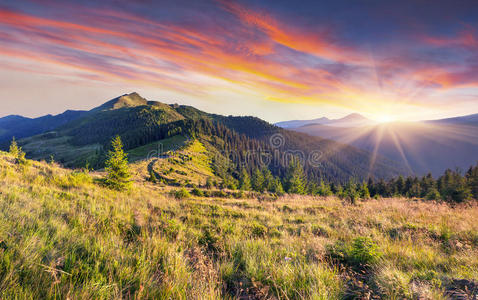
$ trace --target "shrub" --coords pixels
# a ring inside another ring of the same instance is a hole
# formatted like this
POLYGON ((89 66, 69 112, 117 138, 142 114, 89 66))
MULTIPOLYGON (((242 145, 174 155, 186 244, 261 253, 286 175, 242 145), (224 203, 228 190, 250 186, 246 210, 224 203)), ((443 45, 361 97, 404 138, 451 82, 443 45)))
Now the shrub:
POLYGON ((191 196, 189 192, 184 188, 183 188, 179 190, 174 193, 175 198, 178 199, 183 199, 190 198, 191 196))
POLYGON ((72 172, 69 176, 69 185, 75 187, 79 187, 82 185, 92 183, 93 181, 92 177, 85 171, 75 171, 77 172, 72 172))
POLYGON ((382 254, 381 253, 378 246, 371 238, 367 237, 359 237, 354 239, 349 253, 351 260, 355 263, 365 265, 373 264, 378 261, 382 254))
POLYGON ((324 227, 320 225, 312 225, 311 230, 311 231, 315 236, 319 236, 328 237, 330 236, 329 232, 330 230, 325 227, 324 227))
POLYGON ((251 228, 251 232, 253 236, 258 237, 262 237, 266 234, 267 230, 267 228, 261 224, 257 223, 254 223, 251 228))
POLYGON ((242 199, 245 198, 245 194, 243 190, 239 190, 241 191, 238 191, 233 194, 234 198, 238 199, 242 199))
POLYGON ((201 236, 198 241, 199 245, 203 246, 210 252, 214 252, 218 251, 218 247, 217 243, 219 239, 217 235, 211 232, 211 230, 207 228, 205 228, 202 235, 201 236))
POLYGON ((149 181, 152 183, 157 183, 157 179, 153 170, 150 170, 149 174, 150 176, 148 180, 149 181))
POLYGON ((353 240, 351 244, 347 244, 343 242, 336 242, 334 245, 328 246, 327 251, 329 256, 333 258, 348 264, 355 267, 362 267, 372 265, 378 261, 382 255, 377 244, 369 237, 358 237, 353 240))
POLYGON ((228 194, 224 191, 221 190, 217 191, 212 191, 211 194, 212 197, 227 198, 228 196, 228 194))
POLYGON ((202 197, 204 197, 204 195, 203 191, 199 190, 201 189, 195 188, 192 190, 192 194, 195 196, 202 197))

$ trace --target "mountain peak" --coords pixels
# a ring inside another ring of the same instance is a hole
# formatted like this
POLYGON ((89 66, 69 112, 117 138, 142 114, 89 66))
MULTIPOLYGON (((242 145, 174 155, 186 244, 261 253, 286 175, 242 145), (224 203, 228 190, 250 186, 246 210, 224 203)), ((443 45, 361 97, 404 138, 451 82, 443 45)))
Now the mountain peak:
POLYGON ((113 105, 113 109, 118 109, 124 107, 131 107, 147 105, 147 100, 139 95, 137 92, 133 92, 129 94, 125 94, 117 98, 117 99, 113 105))
POLYGON ((368 120, 368 119, 361 115, 362 114, 356 113, 352 113, 340 119, 341 120, 368 120))
POLYGON ((125 94, 123 95, 113 99, 94 109, 94 111, 101 110, 110 110, 119 109, 125 107, 132 107, 148 105, 148 101, 144 98, 140 96, 137 92, 131 92, 133 93, 125 94))

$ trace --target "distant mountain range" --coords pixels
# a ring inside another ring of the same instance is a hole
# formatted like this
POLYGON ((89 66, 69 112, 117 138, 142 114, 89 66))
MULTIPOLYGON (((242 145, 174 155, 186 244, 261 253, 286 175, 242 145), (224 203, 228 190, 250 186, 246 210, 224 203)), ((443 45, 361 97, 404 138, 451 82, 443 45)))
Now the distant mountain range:
POLYGON ((56 128, 80 117, 87 113, 84 111, 78 111, 68 110, 61 114, 53 116, 54 115, 48 115, 37 118, 28 118, 16 115, 12 115, 0 118, 0 143, 3 143, 11 141, 13 137, 19 139, 52 130, 56 128))
POLYGON ((357 113, 354 113, 339 119, 330 119, 323 117, 315 119, 307 120, 296 120, 279 122, 275 124, 280 127, 288 129, 292 129, 304 126, 319 125, 325 125, 335 127, 348 127, 371 126, 377 124, 372 121, 357 113))
MULTIPOLYGON (((12 136, 19 138, 19 143, 27 153, 28 157, 41 160, 53 158, 68 167, 89 166, 101 169, 111 139, 116 135, 120 135, 125 145, 126 150, 137 158, 146 158, 148 152, 144 149, 156 149, 158 142, 166 144, 173 138, 178 137, 175 141, 200 140, 211 153, 215 153, 214 165, 216 172, 234 176, 243 168, 250 169, 259 168, 264 159, 269 161, 269 167, 275 176, 284 176, 287 168, 287 159, 292 155, 302 155, 305 160, 314 155, 317 164, 313 166, 304 161, 305 171, 309 179, 318 180, 322 179, 333 182, 347 182, 350 178, 365 179, 369 177, 388 178, 408 173, 404 165, 381 156, 375 156, 370 152, 320 137, 311 137, 302 133, 285 130, 254 117, 229 117, 207 113, 190 106, 170 105, 154 101, 148 101, 135 92, 117 97, 90 111, 68 111, 59 115, 30 119, 17 116, 10 116, 0 119, 0 128, 3 140, 3 149, 7 149, 12 136), (278 144, 272 141, 277 137, 278 144), (246 157, 252 153, 253 157, 246 157)), ((356 115, 335 122, 335 124, 360 124, 364 121, 356 115)))
POLYGON ((400 122, 380 124, 376 124, 356 114, 338 120, 330 120, 322 118, 314 119, 319 122, 310 122, 311 120, 298 120, 282 122, 275 124, 288 129, 348 144, 388 158, 403 163, 410 172, 421 175, 431 172, 436 177, 448 168, 465 170, 470 166, 478 162, 478 114, 452 118, 419 122, 400 122), (362 122, 341 122, 351 116, 362 122), (345 123, 349 126, 341 126, 345 123))

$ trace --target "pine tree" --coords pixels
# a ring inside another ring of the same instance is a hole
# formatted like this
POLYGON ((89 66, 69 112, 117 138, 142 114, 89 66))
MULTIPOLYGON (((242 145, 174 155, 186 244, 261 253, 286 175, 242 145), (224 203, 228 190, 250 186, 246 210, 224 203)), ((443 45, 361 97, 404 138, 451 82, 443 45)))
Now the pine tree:
POLYGON ((15 137, 14 136, 10 144, 9 153, 16 158, 18 157, 18 154, 20 150, 17 143, 15 139, 15 137))
POLYGON ((360 189, 360 197, 363 199, 370 199, 371 197, 367 183, 363 182, 363 183, 360 189))
POLYGON ((266 190, 272 192, 273 187, 274 183, 274 178, 271 172, 268 168, 264 167, 262 170, 262 172, 264 180, 264 190, 266 190))
POLYGON ((25 154, 22 150, 21 147, 19 147, 14 137, 13 138, 9 149, 9 153, 15 158, 15 163, 19 164, 23 164, 26 163, 25 154))
POLYGON ((333 193, 332 189, 331 191, 331 186, 328 184, 324 183, 322 180, 318 188, 318 195, 323 196, 331 196, 333 193))
POLYGON ((287 188, 287 192, 293 194, 304 194, 306 191, 306 184, 307 184, 303 168, 298 159, 293 159, 291 162, 287 172, 286 183, 287 188))
POLYGON ((285 193, 281 182, 279 178, 275 178, 273 181, 273 185, 271 191, 272 192, 278 195, 283 195, 285 193))
POLYGON ((246 169, 244 167, 241 171, 240 178, 240 189, 243 190, 247 191, 251 190, 251 182, 250 177, 246 169))
POLYGON ((253 174, 252 181, 252 186, 255 191, 262 192, 264 191, 264 180, 263 173, 258 169, 256 169, 253 174))
POLYGON ((478 200, 478 164, 474 167, 470 167, 469 171, 468 171, 466 176, 467 182, 467 184, 471 192, 474 199, 478 200))
POLYGON ((400 175, 395 182, 394 196, 399 196, 404 195, 405 184, 405 180, 403 176, 401 175, 400 175))
POLYGON ((116 136, 112 141, 112 150, 110 150, 108 154, 108 158, 106 162, 106 170, 107 174, 106 176, 105 183, 113 189, 122 190, 128 189, 131 185, 131 176, 129 170, 127 158, 127 154, 124 153, 123 146, 120 136, 116 136))

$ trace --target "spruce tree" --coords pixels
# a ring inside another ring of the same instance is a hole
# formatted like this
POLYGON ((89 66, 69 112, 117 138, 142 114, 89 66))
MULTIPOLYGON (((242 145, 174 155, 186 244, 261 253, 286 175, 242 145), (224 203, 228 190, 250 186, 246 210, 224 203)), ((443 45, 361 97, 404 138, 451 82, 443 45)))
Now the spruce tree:
POLYGON ((251 182, 250 177, 246 169, 244 167, 241 172, 240 179, 240 189, 246 191, 251 190, 251 182))
POLYGON ((253 174, 252 181, 252 185, 254 190, 260 192, 264 192, 264 180, 263 173, 258 169, 256 169, 253 174))
POLYGON ((287 173, 286 181, 287 183, 287 192, 293 194, 304 194, 306 191, 306 186, 307 184, 303 168, 298 159, 293 159, 290 164, 287 173))
POLYGON ((275 178, 273 181, 273 185, 271 191, 272 192, 278 195, 282 195, 284 194, 284 190, 281 182, 279 178, 275 178))
POLYGON ((10 145, 9 152, 10 154, 16 158, 17 157, 19 152, 19 148, 17 143, 15 139, 15 137, 13 137, 13 138, 10 145))
POLYGON ((127 158, 127 154, 123 151, 123 145, 120 137, 116 136, 112 141, 111 145, 113 149, 108 152, 108 157, 106 163, 106 170, 107 174, 105 179, 105 183, 113 189, 122 190, 128 189, 131 185, 131 176, 129 170, 127 158))
POLYGON ((363 199, 370 199, 371 197, 368 186, 366 182, 363 182, 363 183, 360 189, 360 197, 363 199))
POLYGON ((19 147, 14 137, 13 138, 9 149, 9 153, 15 158, 15 163, 20 164, 26 163, 25 154, 22 150, 21 147, 19 147))

